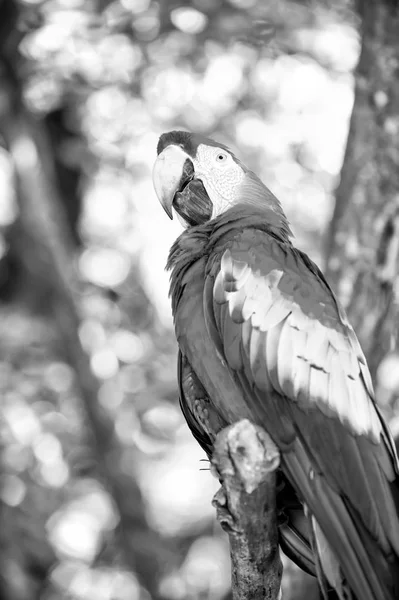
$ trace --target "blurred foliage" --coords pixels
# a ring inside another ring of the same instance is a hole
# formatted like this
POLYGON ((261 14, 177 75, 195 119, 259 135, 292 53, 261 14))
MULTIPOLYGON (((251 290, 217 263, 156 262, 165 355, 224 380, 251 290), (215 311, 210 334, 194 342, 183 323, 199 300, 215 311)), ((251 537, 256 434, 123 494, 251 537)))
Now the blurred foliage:
MULTIPOLYGON (((203 456, 190 435, 178 408, 175 378, 175 350, 164 269, 168 249, 180 228, 166 221, 152 191, 151 174, 158 134, 172 128, 194 129, 226 142, 262 177, 284 204, 300 245, 317 260, 321 260, 321 240, 332 210, 332 196, 341 166, 353 99, 353 70, 360 52, 356 19, 347 1, 309 2, 238 0, 113 0, 0 0, 1 78, 16 77, 25 110, 48 137, 50 152, 41 158, 51 169, 67 216, 68 234, 79 280, 80 342, 90 357, 91 370, 99 381, 98 408, 112 421, 121 450, 118 471, 138 482, 145 501, 149 527, 158 532, 171 551, 158 582, 151 582, 159 597, 170 599, 221 599, 229 595, 229 562, 227 541, 217 525, 210 502, 218 483, 200 469, 203 456)), ((35 278, 26 266, 30 251, 25 232, 21 234, 19 194, 9 148, 0 149, 0 312, 1 464, 2 513, 0 598, 8 599, 149 599, 145 578, 126 567, 114 534, 120 518, 114 499, 98 472, 98 457, 77 389, 76 374, 66 360, 62 339, 48 310, 46 281, 35 278)), ((286 560, 284 586, 286 599, 311 598, 315 587, 286 560)), ((17 148, 23 161, 32 161, 31 147, 21 142, 17 148)), ((7 115, 7 86, 0 86, 0 111, 7 115)))

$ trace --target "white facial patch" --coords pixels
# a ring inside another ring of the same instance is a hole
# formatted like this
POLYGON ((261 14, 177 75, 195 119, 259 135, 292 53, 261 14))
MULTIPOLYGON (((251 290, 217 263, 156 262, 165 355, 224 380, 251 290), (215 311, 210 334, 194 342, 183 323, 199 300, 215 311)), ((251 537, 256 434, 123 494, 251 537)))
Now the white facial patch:
POLYGON ((200 144, 197 149, 197 156, 193 160, 196 176, 201 179, 210 198, 214 207, 212 216, 214 217, 222 213, 239 199, 239 188, 245 174, 241 166, 235 161, 230 153, 222 148, 200 144))

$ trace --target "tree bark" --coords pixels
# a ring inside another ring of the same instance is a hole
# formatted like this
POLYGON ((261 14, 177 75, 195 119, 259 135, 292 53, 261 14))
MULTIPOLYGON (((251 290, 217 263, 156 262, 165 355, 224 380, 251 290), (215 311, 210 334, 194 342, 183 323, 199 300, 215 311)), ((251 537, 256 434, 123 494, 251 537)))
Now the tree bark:
POLYGON ((397 0, 358 0, 356 7, 361 20, 362 42, 360 59, 355 72, 355 99, 340 183, 336 191, 336 203, 325 246, 326 275, 347 308, 350 320, 362 344, 373 378, 382 359, 398 343, 398 300, 395 282, 398 271, 399 233, 399 10, 397 0))
POLYGON ((222 483, 222 487, 214 497, 213 504, 216 508, 218 520, 229 535, 232 570, 232 600, 275 600, 280 597, 282 566, 279 553, 276 508, 276 480, 275 473, 280 461, 279 451, 263 429, 254 425, 246 419, 220 431, 216 439, 212 462, 222 483))

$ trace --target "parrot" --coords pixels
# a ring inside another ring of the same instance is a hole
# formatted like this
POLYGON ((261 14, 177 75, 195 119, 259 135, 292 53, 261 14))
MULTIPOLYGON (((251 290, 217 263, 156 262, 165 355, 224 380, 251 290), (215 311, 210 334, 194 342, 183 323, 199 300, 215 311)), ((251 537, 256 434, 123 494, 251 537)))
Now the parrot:
POLYGON ((176 214, 184 229, 171 248, 167 264, 170 275, 170 294, 178 352, 178 381, 181 411, 195 438, 210 458, 217 433, 227 426, 245 418, 262 427, 277 446, 281 456, 276 493, 280 548, 303 569, 317 578, 325 599, 331 591, 340 600, 393 600, 399 598, 399 463, 390 431, 376 403, 370 373, 359 342, 343 308, 317 265, 294 244, 290 225, 278 199, 259 178, 228 147, 196 132, 170 131, 160 135, 153 172, 153 186, 160 202, 170 219, 176 214))

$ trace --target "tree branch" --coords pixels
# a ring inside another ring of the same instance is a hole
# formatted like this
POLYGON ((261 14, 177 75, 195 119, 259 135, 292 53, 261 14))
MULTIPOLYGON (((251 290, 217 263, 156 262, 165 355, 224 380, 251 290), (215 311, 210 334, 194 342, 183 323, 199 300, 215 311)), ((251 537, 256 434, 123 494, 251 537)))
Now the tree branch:
POLYGON ((245 419, 222 430, 217 437, 211 464, 216 470, 222 485, 212 501, 217 510, 217 517, 222 527, 229 534, 232 568, 232 600, 275 600, 279 597, 282 572, 282 565, 279 554, 276 509, 276 478, 275 473, 280 461, 279 451, 264 430, 245 419))

